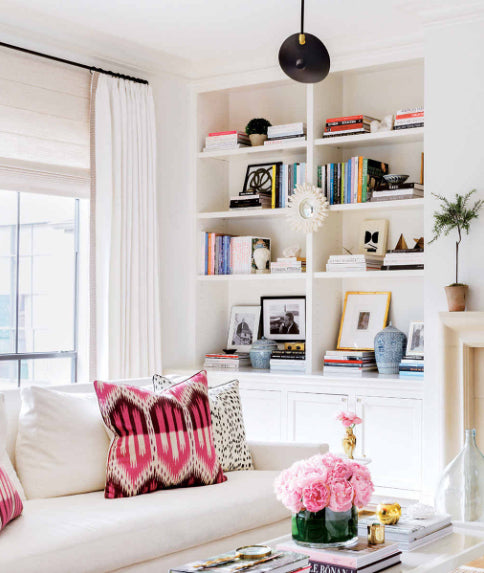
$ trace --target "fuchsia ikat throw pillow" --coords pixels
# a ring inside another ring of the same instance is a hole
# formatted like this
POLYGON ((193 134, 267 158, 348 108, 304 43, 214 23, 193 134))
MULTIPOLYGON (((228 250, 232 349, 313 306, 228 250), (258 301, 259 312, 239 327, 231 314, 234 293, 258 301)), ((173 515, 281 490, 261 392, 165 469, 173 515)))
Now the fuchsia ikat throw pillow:
POLYGON ((202 371, 197 376, 173 386, 160 394, 134 387, 118 385, 96 381, 94 384, 104 422, 114 435, 108 455, 106 475, 105 498, 127 497, 152 492, 159 489, 217 484, 226 480, 214 448, 206 372, 202 371))
POLYGON ((19 494, 8 475, 5 469, 0 466, 0 531, 10 522, 22 514, 23 506, 22 501, 19 494))

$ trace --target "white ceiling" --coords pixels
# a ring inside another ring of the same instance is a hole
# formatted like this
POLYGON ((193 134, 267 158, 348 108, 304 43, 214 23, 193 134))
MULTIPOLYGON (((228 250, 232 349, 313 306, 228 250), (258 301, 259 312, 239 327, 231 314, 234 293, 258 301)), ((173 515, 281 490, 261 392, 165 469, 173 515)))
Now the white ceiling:
MULTIPOLYGON (((129 54, 151 54, 151 60, 168 55, 167 62, 176 71, 194 77, 234 71, 276 66, 278 49, 285 37, 299 30, 299 0, 28 0, 2 0, 0 31, 18 28, 38 35, 43 34, 53 41, 62 42, 68 38, 73 42, 89 44, 99 56, 115 46, 125 61, 129 54)), ((422 39, 422 29, 415 7, 436 4, 436 0, 306 0, 306 30, 320 37, 334 57, 378 46, 411 43, 422 39)), ((451 3, 446 0, 439 0, 438 4, 451 3)))

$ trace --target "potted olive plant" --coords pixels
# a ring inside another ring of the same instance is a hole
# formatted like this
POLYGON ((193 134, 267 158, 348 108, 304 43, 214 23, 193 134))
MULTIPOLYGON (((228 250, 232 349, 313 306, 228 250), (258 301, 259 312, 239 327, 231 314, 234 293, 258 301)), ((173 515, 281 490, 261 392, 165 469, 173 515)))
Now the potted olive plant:
POLYGON ((468 205, 471 196, 475 191, 475 189, 463 195, 456 194, 454 202, 443 196, 432 194, 441 201, 441 212, 434 212, 434 225, 433 232, 434 236, 430 243, 434 242, 442 235, 447 236, 454 228, 457 232, 457 239, 455 245, 455 283, 445 287, 449 311, 464 311, 466 308, 466 303, 468 286, 459 282, 459 248, 464 232, 468 235, 471 222, 479 217, 479 211, 484 202, 483 200, 478 200, 472 206, 468 205))
POLYGON ((272 124, 267 120, 263 118, 254 118, 249 121, 245 129, 247 135, 249 136, 252 146, 258 146, 262 145, 267 138, 268 127, 272 124))

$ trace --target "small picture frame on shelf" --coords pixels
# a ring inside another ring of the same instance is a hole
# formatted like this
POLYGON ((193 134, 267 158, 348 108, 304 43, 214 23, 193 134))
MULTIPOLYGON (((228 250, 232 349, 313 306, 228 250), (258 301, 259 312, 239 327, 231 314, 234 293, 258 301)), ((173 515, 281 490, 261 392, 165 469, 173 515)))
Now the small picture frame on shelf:
POLYGON ((424 357, 424 321, 414 321, 410 323, 408 336, 407 343, 406 356, 415 356, 424 357))
POLYGON ((232 306, 227 345, 227 349, 234 349, 239 352, 248 352, 253 344, 257 339, 259 330, 261 311, 261 306, 232 306))
POLYGON ((275 162, 270 163, 265 163, 249 165, 247 167, 242 194, 259 194, 261 201, 264 196, 265 197, 272 200, 272 194, 273 180, 276 180, 278 170, 282 163, 283 162, 275 162))
POLYGON ((337 350, 374 350, 374 341, 375 335, 387 325, 388 316, 391 296, 391 292, 346 292, 337 345, 337 350))
POLYGON ((271 297, 261 297, 262 319, 262 325, 263 335, 265 338, 277 341, 303 341, 306 337, 306 296, 273 296, 271 297))
POLYGON ((375 220, 365 220, 361 223, 358 248, 360 254, 372 254, 380 256, 384 256, 387 250, 388 228, 388 220, 384 219, 379 219, 375 220))

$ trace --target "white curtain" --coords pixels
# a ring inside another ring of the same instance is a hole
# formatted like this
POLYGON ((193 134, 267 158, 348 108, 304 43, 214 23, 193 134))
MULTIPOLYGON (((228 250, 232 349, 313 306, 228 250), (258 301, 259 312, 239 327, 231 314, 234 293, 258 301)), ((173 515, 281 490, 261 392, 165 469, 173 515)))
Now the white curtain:
POLYGON ((158 265, 156 190, 156 146, 154 105, 150 86, 95 73, 93 77, 91 100, 91 292, 91 332, 90 373, 91 379, 109 379, 145 377, 161 371, 161 340, 158 265))

